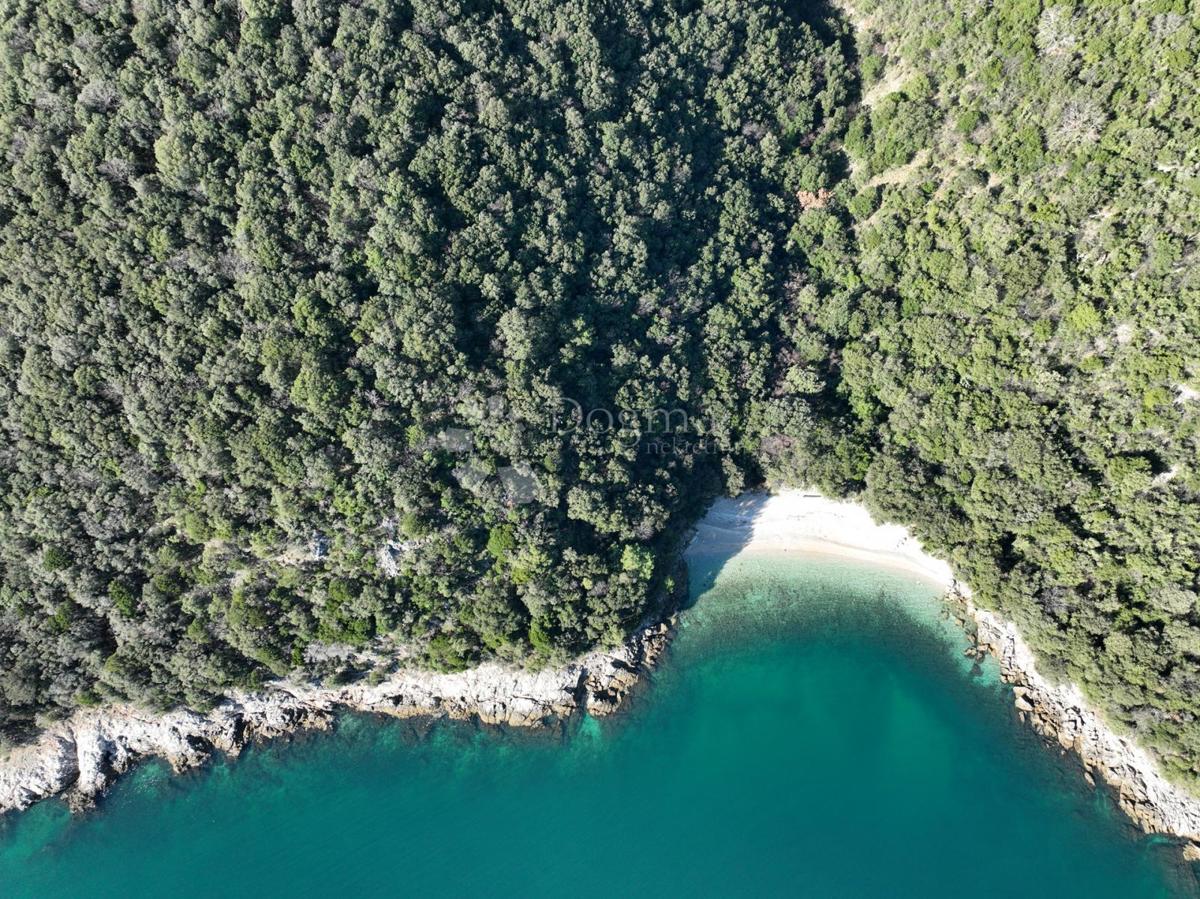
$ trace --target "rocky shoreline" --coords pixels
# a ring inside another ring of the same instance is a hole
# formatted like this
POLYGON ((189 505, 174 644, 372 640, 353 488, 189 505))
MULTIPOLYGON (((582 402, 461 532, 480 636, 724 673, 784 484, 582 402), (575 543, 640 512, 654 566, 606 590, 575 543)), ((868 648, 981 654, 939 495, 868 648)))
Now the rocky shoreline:
POLYGON ((1200 799, 1165 778, 1153 758, 1133 741, 1114 732, 1088 702, 1075 684, 1053 684, 1037 671, 1035 656, 1014 625, 994 613, 975 606, 966 588, 956 584, 951 593, 952 604, 961 622, 973 636, 978 652, 991 654, 997 660, 1003 681, 1012 685, 1017 716, 1050 744, 1078 755, 1086 781, 1093 786, 1100 782, 1107 784, 1122 811, 1145 832, 1172 836, 1182 841, 1184 856, 1190 861, 1200 860, 1200 799))
POLYGON ((939 583, 947 592, 948 606, 977 644, 973 652, 987 652, 997 658, 1003 679, 1013 686, 1017 714, 1054 746, 1079 755, 1088 782, 1109 784, 1120 807, 1145 832, 1169 835, 1182 841, 1186 858, 1200 861, 1200 798, 1164 778, 1155 759, 1131 740, 1116 734, 1073 684, 1052 684, 1037 669, 1035 656, 1012 623, 975 605, 969 588, 957 580, 949 564, 928 554, 904 526, 877 523, 861 503, 831 499, 807 488, 784 488, 717 500, 697 529, 696 546, 709 553, 776 555, 828 555, 891 568, 939 583))
MULTIPOLYGON (((159 714, 126 705, 84 710, 46 729, 35 743, 17 748, 0 761, 0 813, 24 809, 44 799, 61 795, 74 811, 90 807, 120 775, 144 758, 162 757, 179 773, 203 764, 218 752, 235 756, 250 743, 300 731, 331 729, 340 710, 408 717, 428 716, 479 721, 484 724, 529 727, 549 726, 581 711, 600 717, 616 711, 645 673, 652 669, 670 642, 676 619, 645 627, 615 651, 595 651, 560 668, 532 671, 490 663, 456 674, 403 669, 376 684, 362 681, 336 687, 278 681, 259 692, 234 694, 207 713, 181 709, 159 714)), ((1035 657, 1013 624, 973 603, 968 589, 955 581, 949 593, 950 608, 975 641, 975 652, 995 656, 1003 679, 1013 686, 1017 715, 1051 744, 1079 756, 1088 783, 1107 783, 1120 807, 1143 831, 1179 838, 1188 860, 1200 860, 1200 798, 1166 780, 1153 758, 1133 741, 1112 731, 1073 684, 1053 684, 1038 672, 1035 657)))
POLYGON ((339 711, 350 710, 406 717, 427 716, 477 720, 484 724, 535 727, 552 724, 580 711, 601 717, 617 710, 639 679, 653 666, 669 642, 674 618, 643 628, 616 650, 593 652, 560 668, 531 671, 492 663, 454 674, 404 669, 377 683, 360 682, 334 687, 278 681, 259 692, 233 694, 206 714, 183 708, 160 714, 125 705, 83 710, 46 729, 35 743, 13 749, 0 763, 0 814, 23 809, 44 799, 62 795, 73 811, 90 807, 119 776, 143 759, 161 756, 178 773, 203 764, 217 752, 235 756, 250 743, 303 730, 331 729, 339 711))

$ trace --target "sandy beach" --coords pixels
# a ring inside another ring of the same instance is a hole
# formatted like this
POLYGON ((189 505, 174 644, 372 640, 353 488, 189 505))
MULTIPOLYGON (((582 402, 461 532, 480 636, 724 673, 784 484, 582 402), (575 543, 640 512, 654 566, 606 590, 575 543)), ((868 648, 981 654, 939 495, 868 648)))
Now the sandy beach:
MULTIPOLYGON (((614 711, 669 641, 671 623, 648 624, 620 648, 595 651, 560 668, 530 671, 489 663, 455 675, 401 668, 378 685, 363 681, 339 687, 277 680, 255 694, 235 694, 206 714, 184 709, 157 714, 122 706, 82 710, 47 729, 39 740, 0 759, 0 814, 63 793, 74 806, 86 806, 141 757, 162 756, 179 771, 202 763, 215 751, 234 754, 250 741, 304 729, 330 727, 337 708, 387 714, 479 719, 483 722, 529 727, 583 710, 597 716, 614 711)), ((1200 858, 1200 799, 1165 779, 1152 757, 1131 740, 1114 732, 1074 684, 1051 682, 1039 673, 1035 656, 1012 624, 993 612, 974 606, 968 586, 957 580, 948 564, 928 554, 904 526, 876 523, 863 505, 830 499, 810 490, 792 489, 718 499, 696 527, 687 554, 834 557, 897 569, 931 581, 957 596, 981 646, 997 658, 1003 678, 1013 685, 1017 713, 1053 744, 1078 754, 1087 777, 1108 782, 1121 806, 1145 831, 1171 834, 1183 839, 1190 857, 1200 858)))
POLYGON ((864 506, 856 503, 831 499, 809 490, 789 489, 774 493, 758 492, 717 500, 696 528, 696 533, 688 549, 689 553, 731 553, 753 555, 810 555, 831 556, 899 569, 929 580, 946 588, 959 587, 948 563, 928 554, 906 528, 898 525, 876 523, 864 506))
POLYGON ((1052 745, 1077 754, 1088 779, 1108 782, 1119 805, 1144 831, 1181 837, 1187 858, 1200 859, 1200 798, 1166 779, 1152 755, 1128 737, 1117 734, 1073 682, 1052 682, 1039 672, 1037 658, 1013 624, 998 614, 975 605, 969 586, 956 578, 949 564, 928 554, 904 526, 877 523, 860 503, 831 499, 808 489, 784 489, 773 493, 755 492, 717 500, 697 526, 687 554, 836 557, 901 570, 936 583, 957 597, 981 647, 997 659, 1003 679, 1013 685, 1017 714, 1052 745))

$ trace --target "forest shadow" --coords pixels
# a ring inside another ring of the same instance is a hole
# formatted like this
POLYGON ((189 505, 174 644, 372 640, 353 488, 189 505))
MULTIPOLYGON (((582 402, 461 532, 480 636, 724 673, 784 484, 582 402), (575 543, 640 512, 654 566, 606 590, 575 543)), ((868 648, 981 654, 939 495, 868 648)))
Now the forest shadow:
POLYGON ((687 570, 688 580, 687 593, 680 605, 681 611, 693 607, 699 597, 712 588, 727 564, 748 546, 754 536, 755 522, 771 497, 765 490, 751 490, 735 497, 719 496, 711 502, 692 528, 692 536, 682 551, 682 561, 687 570))

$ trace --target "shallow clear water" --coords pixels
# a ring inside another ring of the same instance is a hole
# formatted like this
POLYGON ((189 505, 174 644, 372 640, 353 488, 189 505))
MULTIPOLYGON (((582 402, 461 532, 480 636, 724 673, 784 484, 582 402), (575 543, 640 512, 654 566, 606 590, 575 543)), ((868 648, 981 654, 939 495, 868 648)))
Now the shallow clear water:
POLYGON ((574 721, 560 732, 535 734, 346 717, 337 731, 251 749, 239 760, 178 778, 152 763, 120 782, 98 812, 73 821, 59 804, 45 804, 0 823, 0 896, 13 897, 172 895, 577 895, 1018 896, 1143 897, 1192 895, 1196 877, 1168 843, 1134 834, 1103 793, 1085 788, 1076 767, 1045 749, 1014 717, 1010 695, 990 668, 972 671, 960 632, 942 618, 936 588, 887 571, 832 561, 692 558, 695 605, 686 612, 669 657, 627 712, 613 719, 574 721))

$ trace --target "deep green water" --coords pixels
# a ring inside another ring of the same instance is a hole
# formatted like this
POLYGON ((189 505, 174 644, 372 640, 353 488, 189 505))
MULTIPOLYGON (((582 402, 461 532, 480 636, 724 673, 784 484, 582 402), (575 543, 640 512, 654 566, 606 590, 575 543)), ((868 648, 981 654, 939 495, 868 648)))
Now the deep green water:
MULTIPOLYGON (((1014 718, 1010 696, 990 668, 972 673, 956 629, 941 618, 935 589, 887 572, 835 562, 763 560, 729 563, 685 617, 670 656, 628 711, 615 719, 575 721, 558 733, 540 735, 347 717, 336 732, 250 750, 241 759, 178 778, 151 764, 119 783, 99 811, 74 821, 55 803, 0 822, 0 897, 112 896, 539 895, 585 896, 682 895, 1137 897, 1192 895, 1196 877, 1168 844, 1134 834, 1103 793, 1085 788, 1076 769, 1041 746, 1014 718)), ((693 559, 694 593, 711 585, 719 560, 693 559)))

